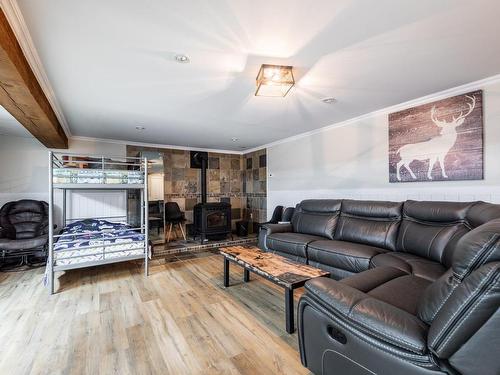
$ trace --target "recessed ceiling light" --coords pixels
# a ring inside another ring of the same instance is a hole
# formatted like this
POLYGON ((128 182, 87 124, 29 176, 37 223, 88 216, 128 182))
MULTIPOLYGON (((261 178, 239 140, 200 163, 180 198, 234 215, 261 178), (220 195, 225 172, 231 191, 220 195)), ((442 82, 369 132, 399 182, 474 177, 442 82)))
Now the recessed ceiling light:
POLYGON ((141 131, 145 130, 145 127, 143 126, 136 126, 135 129, 139 131, 141 131))
POLYGON ((188 63, 190 62, 190 58, 186 55, 182 54, 178 54, 174 57, 177 62, 182 63, 188 63))
POLYGON ((327 104, 332 104, 336 102, 336 99, 332 97, 324 97, 326 98, 322 98, 321 101, 327 104))
POLYGON ((238 138, 234 137, 232 138, 231 139, 232 142, 237 142, 238 140, 238 138))

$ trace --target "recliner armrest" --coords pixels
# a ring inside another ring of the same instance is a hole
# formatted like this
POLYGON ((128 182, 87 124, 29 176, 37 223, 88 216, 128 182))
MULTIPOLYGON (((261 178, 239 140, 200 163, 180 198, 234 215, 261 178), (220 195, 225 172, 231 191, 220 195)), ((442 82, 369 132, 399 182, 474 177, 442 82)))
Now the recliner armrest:
POLYGON ((317 302, 337 317, 346 321, 354 328, 385 342, 418 354, 425 354, 427 350, 427 338, 428 326, 416 317, 407 312, 382 301, 376 299, 356 289, 332 279, 322 277, 311 280, 306 283, 306 296, 317 302))
POLYGON ((266 245, 267 237, 268 236, 274 233, 292 232, 293 230, 291 223, 285 223, 281 224, 265 224, 260 227, 258 237, 258 247, 265 251, 269 250, 266 245))
POLYGON ((10 240, 15 239, 15 232, 4 227, 0 227, 0 238, 6 239, 10 240))
POLYGON ((268 235, 276 233, 292 232, 293 228, 291 223, 285 223, 281 224, 266 224, 262 227, 266 229, 266 234, 268 235))

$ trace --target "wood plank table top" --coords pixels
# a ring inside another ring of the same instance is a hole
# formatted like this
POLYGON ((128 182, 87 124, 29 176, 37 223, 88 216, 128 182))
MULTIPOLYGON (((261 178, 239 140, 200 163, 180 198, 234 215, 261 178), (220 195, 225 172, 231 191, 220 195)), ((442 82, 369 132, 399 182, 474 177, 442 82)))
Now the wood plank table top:
POLYGON ((304 264, 295 262, 285 257, 263 251, 254 246, 230 246, 232 247, 221 248, 220 253, 228 259, 239 264, 264 277, 286 288, 294 289, 303 285, 309 280, 318 277, 325 276, 329 276, 329 272, 304 264))

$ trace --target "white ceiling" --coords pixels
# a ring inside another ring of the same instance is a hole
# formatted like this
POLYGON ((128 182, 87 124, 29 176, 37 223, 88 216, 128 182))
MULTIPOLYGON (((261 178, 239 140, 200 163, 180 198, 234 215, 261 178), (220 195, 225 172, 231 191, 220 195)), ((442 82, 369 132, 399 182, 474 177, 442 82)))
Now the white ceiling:
POLYGON ((24 137, 33 137, 8 111, 3 108, 5 107, 0 106, 0 136, 4 135, 24 137))
POLYGON ((500 73, 499 20, 500 0, 313 0, 209 0, 150 0, 144 1, 122 0, 18 0, 19 5, 35 45, 73 135, 185 146, 239 150, 253 147, 328 125, 409 100, 500 73), (255 77, 262 62, 293 65, 298 84, 286 98, 254 97, 255 77), (185 53, 192 59, 190 64, 178 64, 172 57, 177 53, 185 53), (319 99, 331 95, 338 100, 334 105, 323 104, 319 99), (135 130, 138 125, 146 127, 144 131, 135 130))

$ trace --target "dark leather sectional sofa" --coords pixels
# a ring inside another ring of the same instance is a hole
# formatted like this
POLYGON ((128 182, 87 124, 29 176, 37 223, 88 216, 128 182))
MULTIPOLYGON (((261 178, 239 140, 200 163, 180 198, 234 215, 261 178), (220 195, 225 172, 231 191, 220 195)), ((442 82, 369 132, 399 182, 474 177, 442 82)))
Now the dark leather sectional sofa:
POLYGON ((260 232, 259 243, 263 249, 330 271, 332 278, 317 278, 306 283, 306 293, 300 298, 298 312, 300 353, 303 365, 316 374, 500 374, 500 206, 482 202, 389 202, 342 200, 306 200, 297 205, 291 224, 269 224, 260 232))

